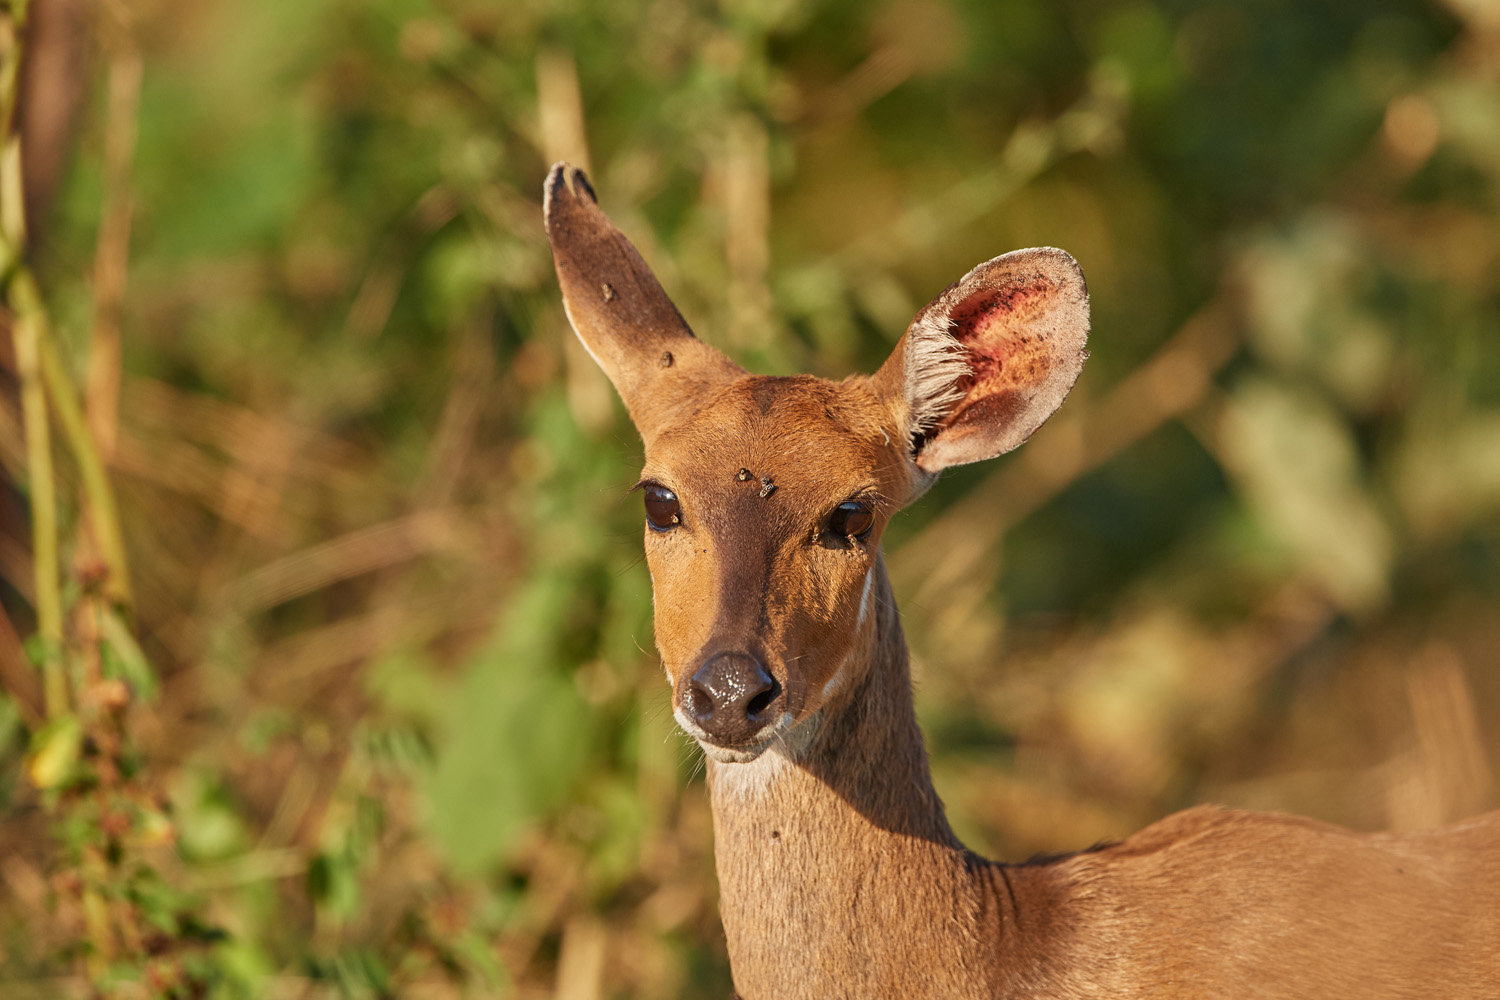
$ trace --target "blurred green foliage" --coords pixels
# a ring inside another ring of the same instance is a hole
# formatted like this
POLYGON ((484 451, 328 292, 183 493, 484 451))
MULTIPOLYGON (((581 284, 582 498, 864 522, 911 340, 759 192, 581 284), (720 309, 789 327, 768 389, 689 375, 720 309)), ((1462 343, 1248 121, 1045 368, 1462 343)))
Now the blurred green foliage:
MULTIPOLYGON (((611 390, 567 331, 540 222, 540 180, 555 157, 588 164, 605 207, 640 247, 696 330, 753 369, 838 376, 878 366, 917 308, 976 262, 1018 246, 1062 245, 1080 259, 1093 292, 1093 359, 1062 414, 1014 457, 950 474, 888 533, 888 556, 918 663, 920 709, 953 821, 973 846, 1012 859, 1117 835, 1201 799, 1299 811, 1360 826, 1435 824, 1493 804, 1500 692, 1500 144, 1500 11, 1487 0, 1011 1, 571 0, 150 0, 119 33, 91 6, 79 26, 93 66, 59 196, 37 229, 36 268, 81 383, 98 305, 95 257, 114 129, 136 133, 118 433, 110 455, 130 550, 143 658, 125 649, 117 669, 139 692, 155 668, 159 693, 131 709, 142 781, 169 801, 176 846, 154 848, 151 889, 124 900, 169 934, 200 937, 200 981, 226 996, 696 997, 729 993, 698 758, 673 728, 650 637, 650 583, 639 559, 638 442, 611 390), (144 61, 137 108, 108 98, 134 52, 144 61)), ((65 905, 70 856, 24 776, 24 692, 0 701, 4 745, 0 993, 45 996, 78 992, 83 917, 65 905)), ((7 504, 4 607, 22 638, 33 629, 19 493, 7 504)), ((26 478, 14 392, 5 397, 0 452, 14 483, 26 478)))

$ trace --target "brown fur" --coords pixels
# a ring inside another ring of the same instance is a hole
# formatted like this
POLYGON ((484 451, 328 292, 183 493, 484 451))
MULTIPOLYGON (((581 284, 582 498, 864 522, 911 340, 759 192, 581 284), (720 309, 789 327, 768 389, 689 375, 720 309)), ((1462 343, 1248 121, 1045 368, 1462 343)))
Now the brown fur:
POLYGON ((681 502, 681 524, 645 535, 656 605, 656 636, 683 725, 683 692, 696 669, 720 652, 754 656, 775 677, 777 722, 759 742, 723 746, 698 734, 708 756, 722 912, 736 989, 744 1000, 806 998, 1475 998, 1500 996, 1500 812, 1431 834, 1362 835, 1294 817, 1200 807, 1167 818, 1118 845, 1022 865, 996 865, 965 850, 952 834, 933 787, 912 704, 907 650, 879 550, 880 535, 894 510, 916 498, 944 466, 988 457, 1021 443, 1059 405, 1082 365, 1088 301, 1075 263, 1059 250, 1021 251, 981 265, 923 310, 880 374, 843 381, 749 376, 693 337, 639 257, 597 208, 582 176, 559 164, 548 181, 548 229, 574 327, 622 393, 647 445, 644 478, 671 489, 681 502), (834 538, 827 528, 834 508, 853 497, 871 506, 875 524, 864 540, 834 538), (663 350, 686 359, 676 373, 658 363, 663 350))

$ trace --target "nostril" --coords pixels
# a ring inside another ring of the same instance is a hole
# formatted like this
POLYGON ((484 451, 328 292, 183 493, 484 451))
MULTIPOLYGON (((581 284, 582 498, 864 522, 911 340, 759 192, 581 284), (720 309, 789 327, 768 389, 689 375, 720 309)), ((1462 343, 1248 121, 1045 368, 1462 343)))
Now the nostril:
POLYGON ((715 700, 709 691, 706 691, 695 679, 690 682, 684 695, 685 707, 689 716, 699 723, 706 723, 712 719, 714 712, 715 700))
POLYGON ((746 705, 746 714, 748 719, 754 722, 778 698, 781 692, 781 685, 772 677, 769 686, 751 698, 746 705))

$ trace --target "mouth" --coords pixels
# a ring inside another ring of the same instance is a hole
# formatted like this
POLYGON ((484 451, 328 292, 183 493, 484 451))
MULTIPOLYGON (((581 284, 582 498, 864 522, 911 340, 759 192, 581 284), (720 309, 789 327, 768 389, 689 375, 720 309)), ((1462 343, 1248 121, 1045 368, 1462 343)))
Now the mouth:
POLYGON ((794 752, 807 741, 799 738, 804 730, 812 728, 807 725, 811 718, 797 722, 790 713, 783 713, 777 720, 761 728, 750 741, 734 744, 722 744, 714 741, 679 708, 674 709, 674 718, 682 729, 698 743, 707 757, 718 763, 748 763, 754 761, 769 749, 778 744, 794 752))

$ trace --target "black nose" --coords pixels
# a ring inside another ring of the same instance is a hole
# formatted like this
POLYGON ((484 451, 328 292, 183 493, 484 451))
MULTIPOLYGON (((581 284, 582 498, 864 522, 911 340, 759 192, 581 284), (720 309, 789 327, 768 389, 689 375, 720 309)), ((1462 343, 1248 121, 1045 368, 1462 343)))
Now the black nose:
POLYGON ((729 744, 745 743, 764 726, 770 715, 769 710, 782 689, 756 658, 744 653, 727 652, 714 655, 691 677, 683 695, 684 709, 713 741, 729 744))

